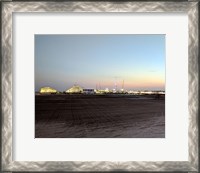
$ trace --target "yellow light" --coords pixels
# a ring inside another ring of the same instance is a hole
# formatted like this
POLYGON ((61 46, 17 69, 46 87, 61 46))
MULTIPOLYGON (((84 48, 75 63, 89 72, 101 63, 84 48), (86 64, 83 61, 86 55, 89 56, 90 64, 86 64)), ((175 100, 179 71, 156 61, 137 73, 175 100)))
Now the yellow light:
POLYGON ((56 93, 58 91, 50 87, 43 87, 40 89, 40 93, 56 93))

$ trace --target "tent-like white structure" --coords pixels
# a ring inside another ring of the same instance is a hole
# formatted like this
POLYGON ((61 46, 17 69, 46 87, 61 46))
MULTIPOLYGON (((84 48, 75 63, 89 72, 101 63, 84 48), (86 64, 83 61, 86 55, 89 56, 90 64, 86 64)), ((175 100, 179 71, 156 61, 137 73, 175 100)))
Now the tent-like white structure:
POLYGON ((54 89, 50 87, 43 87, 40 89, 40 93, 45 94, 57 93, 57 90, 54 89))
POLYGON ((79 87, 81 86, 75 85, 74 86, 67 90, 66 89, 66 93, 83 93, 83 88, 79 87))

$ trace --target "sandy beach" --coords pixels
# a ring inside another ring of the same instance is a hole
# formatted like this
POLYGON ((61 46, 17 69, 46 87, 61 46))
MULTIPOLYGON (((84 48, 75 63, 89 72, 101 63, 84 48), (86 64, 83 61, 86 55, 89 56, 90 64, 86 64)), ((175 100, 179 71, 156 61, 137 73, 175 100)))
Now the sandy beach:
POLYGON ((141 96, 119 95, 104 95, 62 94, 56 95, 35 95, 35 137, 38 138, 165 138, 165 101, 164 96, 158 99, 154 95, 150 96, 141 96))

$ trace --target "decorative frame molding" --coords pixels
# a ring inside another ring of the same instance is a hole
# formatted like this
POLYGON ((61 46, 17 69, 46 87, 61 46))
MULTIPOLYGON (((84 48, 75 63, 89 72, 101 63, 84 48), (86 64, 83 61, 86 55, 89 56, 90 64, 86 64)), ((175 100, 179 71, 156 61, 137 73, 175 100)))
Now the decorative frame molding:
POLYGON ((199 169, 199 126, 198 121, 199 111, 198 107, 199 103, 199 35, 198 31, 199 25, 199 2, 195 1, 181 2, 174 1, 170 2, 117 2, 82 2, 78 1, 60 2, 47 2, 43 1, 35 2, 19 2, 5 1, 1 3, 1 15, 2 31, 1 36, 2 40, 1 43, 2 47, 1 56, 1 69, 2 73, 1 78, 1 97, 2 129, 2 171, 185 171, 192 171, 197 172, 199 169), (188 162, 138 162, 134 161, 128 162, 108 162, 104 161, 98 162, 94 161, 90 162, 24 162, 12 161, 12 84, 12 12, 187 12, 189 21, 189 63, 188 61, 189 70, 188 74, 189 80, 189 130, 188 134, 189 146, 189 157, 188 162))

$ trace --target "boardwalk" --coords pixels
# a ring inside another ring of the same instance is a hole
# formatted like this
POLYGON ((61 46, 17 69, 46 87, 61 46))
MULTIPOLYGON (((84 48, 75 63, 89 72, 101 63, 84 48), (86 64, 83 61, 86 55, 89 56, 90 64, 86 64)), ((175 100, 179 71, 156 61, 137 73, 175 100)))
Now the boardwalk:
POLYGON ((163 98, 159 99, 142 97, 138 98, 126 96, 108 95, 66 95, 36 95, 35 100, 35 111, 36 115, 35 122, 35 137, 38 138, 161 138, 165 137, 165 101, 163 98))

